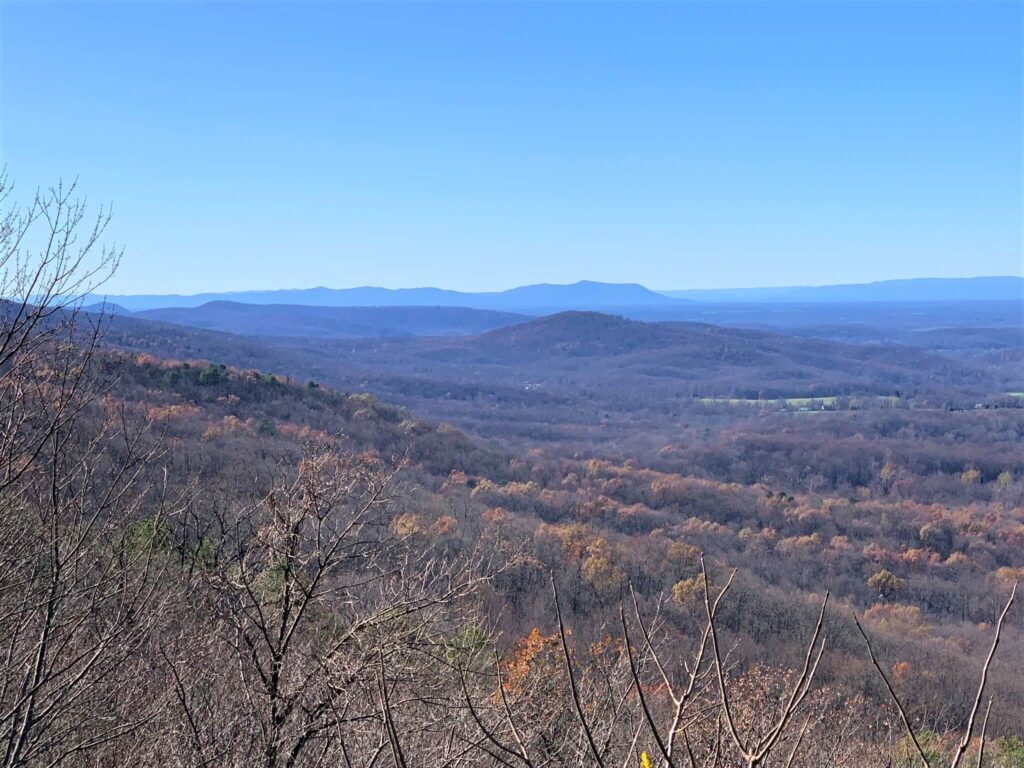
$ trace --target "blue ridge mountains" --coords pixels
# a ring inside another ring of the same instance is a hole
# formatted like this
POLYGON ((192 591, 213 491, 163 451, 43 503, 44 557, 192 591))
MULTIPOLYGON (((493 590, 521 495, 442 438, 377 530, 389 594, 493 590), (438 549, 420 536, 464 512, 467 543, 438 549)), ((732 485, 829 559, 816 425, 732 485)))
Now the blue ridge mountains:
POLYGON ((246 304, 282 304, 296 306, 350 307, 456 307, 541 314, 574 309, 598 310, 623 307, 672 306, 689 303, 687 299, 674 298, 648 289, 638 284, 618 284, 581 281, 567 285, 539 284, 519 287, 499 292, 463 292, 430 287, 402 289, 363 287, 341 289, 317 288, 178 295, 142 295, 108 296, 107 301, 133 312, 161 308, 195 308, 214 301, 227 301, 246 304))
POLYGON ((920 347, 926 333, 934 337, 936 329, 965 328, 1001 329, 1016 340, 1024 323, 1024 301, 1013 297, 1024 285, 1022 278, 976 278, 957 280, 928 279, 814 288, 686 292, 686 296, 668 296, 634 284, 610 284, 584 281, 570 285, 534 285, 493 293, 468 293, 431 288, 394 290, 379 288, 289 290, 184 296, 111 296, 86 306, 94 310, 102 307, 119 316, 249 336, 322 339, 339 338, 440 337, 474 335, 565 311, 597 312, 650 322, 683 321, 757 329, 850 342, 897 343, 920 347))
POLYGON ((966 278, 928 278, 885 281, 863 284, 804 287, 653 291, 639 284, 584 281, 566 285, 546 284, 529 285, 498 292, 464 292, 430 287, 399 289, 373 287, 292 289, 170 295, 151 294, 89 297, 92 302, 105 301, 131 312, 168 308, 195 308, 213 302, 233 302, 242 304, 338 307, 457 307, 528 314, 549 314, 564 310, 679 309, 693 303, 775 303, 1018 301, 1024 300, 1024 278, 1015 276, 966 278))

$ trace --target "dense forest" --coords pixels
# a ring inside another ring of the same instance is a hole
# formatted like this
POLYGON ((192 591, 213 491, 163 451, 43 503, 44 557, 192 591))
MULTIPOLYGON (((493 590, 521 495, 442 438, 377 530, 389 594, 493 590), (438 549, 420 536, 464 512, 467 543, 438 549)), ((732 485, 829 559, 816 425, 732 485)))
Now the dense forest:
POLYGON ((702 324, 645 323, 594 313, 568 313, 459 338, 276 341, 86 312, 79 297, 96 292, 121 255, 101 248, 105 218, 91 223, 72 190, 58 189, 0 220, 0 415, 0 752, 3 766, 766 766, 1024 766, 1024 620, 1014 594, 1024 570, 1024 414, 1013 388, 1022 358, 1001 332, 981 356, 975 332, 954 354, 923 348, 844 343, 702 324))

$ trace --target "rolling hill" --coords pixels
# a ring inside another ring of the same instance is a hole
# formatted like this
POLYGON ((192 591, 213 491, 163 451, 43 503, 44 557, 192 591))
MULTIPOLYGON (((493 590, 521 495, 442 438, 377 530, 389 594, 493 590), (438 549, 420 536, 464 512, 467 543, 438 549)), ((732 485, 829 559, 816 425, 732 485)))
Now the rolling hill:
POLYGON ((631 435, 654 444, 662 442, 683 424, 691 422, 704 400, 803 398, 900 398, 905 407, 936 409, 949 407, 968 408, 1006 391, 1019 391, 1018 364, 977 365, 906 346, 844 343, 699 323, 646 323, 601 313, 568 311, 469 336, 360 338, 243 336, 126 316, 115 318, 107 339, 121 349, 183 359, 205 359, 245 368, 258 368, 351 391, 362 391, 410 408, 428 418, 449 421, 479 436, 508 438, 517 436, 535 443, 617 444, 631 435))
POLYGON ((647 323, 594 312, 566 312, 491 331, 477 336, 406 341, 362 340, 354 343, 348 357, 387 368, 390 361, 408 360, 431 371, 472 368, 477 379, 481 370, 501 370, 504 381, 571 381, 588 389, 608 382, 630 380, 631 386, 661 389, 664 383, 676 393, 683 387, 697 394, 770 391, 794 396, 831 390, 831 394, 871 393, 884 395, 905 388, 928 390, 938 382, 966 390, 985 386, 985 377, 974 369, 939 356, 904 347, 839 343, 759 331, 685 322, 647 323))

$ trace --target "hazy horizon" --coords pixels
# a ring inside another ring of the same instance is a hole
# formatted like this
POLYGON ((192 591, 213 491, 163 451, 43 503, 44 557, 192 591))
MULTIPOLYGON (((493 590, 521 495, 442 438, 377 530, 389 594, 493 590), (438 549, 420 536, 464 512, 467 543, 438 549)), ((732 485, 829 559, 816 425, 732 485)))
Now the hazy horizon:
POLYGON ((480 292, 455 291, 440 285, 393 289, 376 286, 333 287, 323 286, 293 289, 243 289, 219 292, 114 294, 97 291, 84 298, 89 305, 105 301, 132 312, 163 308, 194 308, 216 304, 289 307, 328 308, 469 308, 543 314, 568 310, 623 312, 633 317, 643 308, 686 314, 687 308, 745 304, 751 307, 862 304, 879 302, 893 306, 927 302, 942 304, 1024 302, 1024 276, 980 276, 971 278, 925 278, 853 284, 709 289, 656 289, 637 283, 607 283, 585 280, 562 284, 544 283, 515 286, 498 291, 480 292))
POLYGON ((97 295, 117 296, 122 295, 128 296, 145 294, 156 295, 179 295, 226 294, 260 292, 295 292, 319 290, 339 291, 365 289, 396 291, 436 290, 466 293, 499 293, 519 288, 546 285, 561 287, 571 286, 583 283, 594 283, 606 285, 638 285, 656 293, 668 293, 682 291, 731 291, 821 288, 874 285, 879 283, 956 280, 971 280, 1024 279, 1024 275, 976 275, 960 277, 936 277, 926 276, 885 280, 874 280, 861 283, 834 283, 794 285, 727 285, 704 288, 649 286, 636 282, 613 283, 584 279, 563 283, 529 283, 518 285, 511 285, 493 290, 481 291, 463 291, 440 284, 432 285, 414 285, 390 287, 379 285, 312 285, 293 287, 240 287, 214 291, 202 290, 187 292, 172 292, 152 291, 117 294, 107 291, 99 291, 97 295))
POLYGON ((364 289, 394 291, 438 290, 465 293, 500 293, 526 287, 543 286, 566 287, 589 283, 605 285, 637 285, 662 294, 684 291, 699 292, 798 289, 805 289, 876 285, 882 283, 920 282, 925 281, 970 281, 1016 279, 1024 280, 1024 275, 1016 274, 999 275, 972 275, 960 277, 937 277, 924 275, 919 277, 875 280, 853 283, 833 283, 793 285, 726 285, 703 288, 652 286, 636 282, 612 283, 584 278, 563 283, 529 283, 510 285, 492 290, 476 291, 464 291, 441 284, 425 285, 388 286, 367 284, 357 285, 310 285, 294 287, 238 287, 221 290, 202 290, 187 292, 172 292, 152 291, 117 294, 109 291, 99 291, 97 295, 115 296, 154 295, 178 295, 191 296, 209 294, 239 294, 259 292, 296 292, 322 290, 343 291, 364 289))

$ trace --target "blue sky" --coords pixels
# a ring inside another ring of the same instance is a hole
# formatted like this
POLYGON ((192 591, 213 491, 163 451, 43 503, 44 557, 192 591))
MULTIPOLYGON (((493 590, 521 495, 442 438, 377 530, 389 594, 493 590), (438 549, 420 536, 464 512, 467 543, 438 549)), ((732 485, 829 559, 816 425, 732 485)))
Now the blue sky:
POLYGON ((491 290, 532 282, 629 281, 663 289, 855 282, 904 277, 1021 274, 1022 103, 1021 3, 858 2, 495 3, 53 3, 4 1, 0 12, 0 151, 21 191, 77 175, 90 200, 115 204, 111 234, 127 248, 126 260, 108 290, 117 293, 363 285, 491 290))

